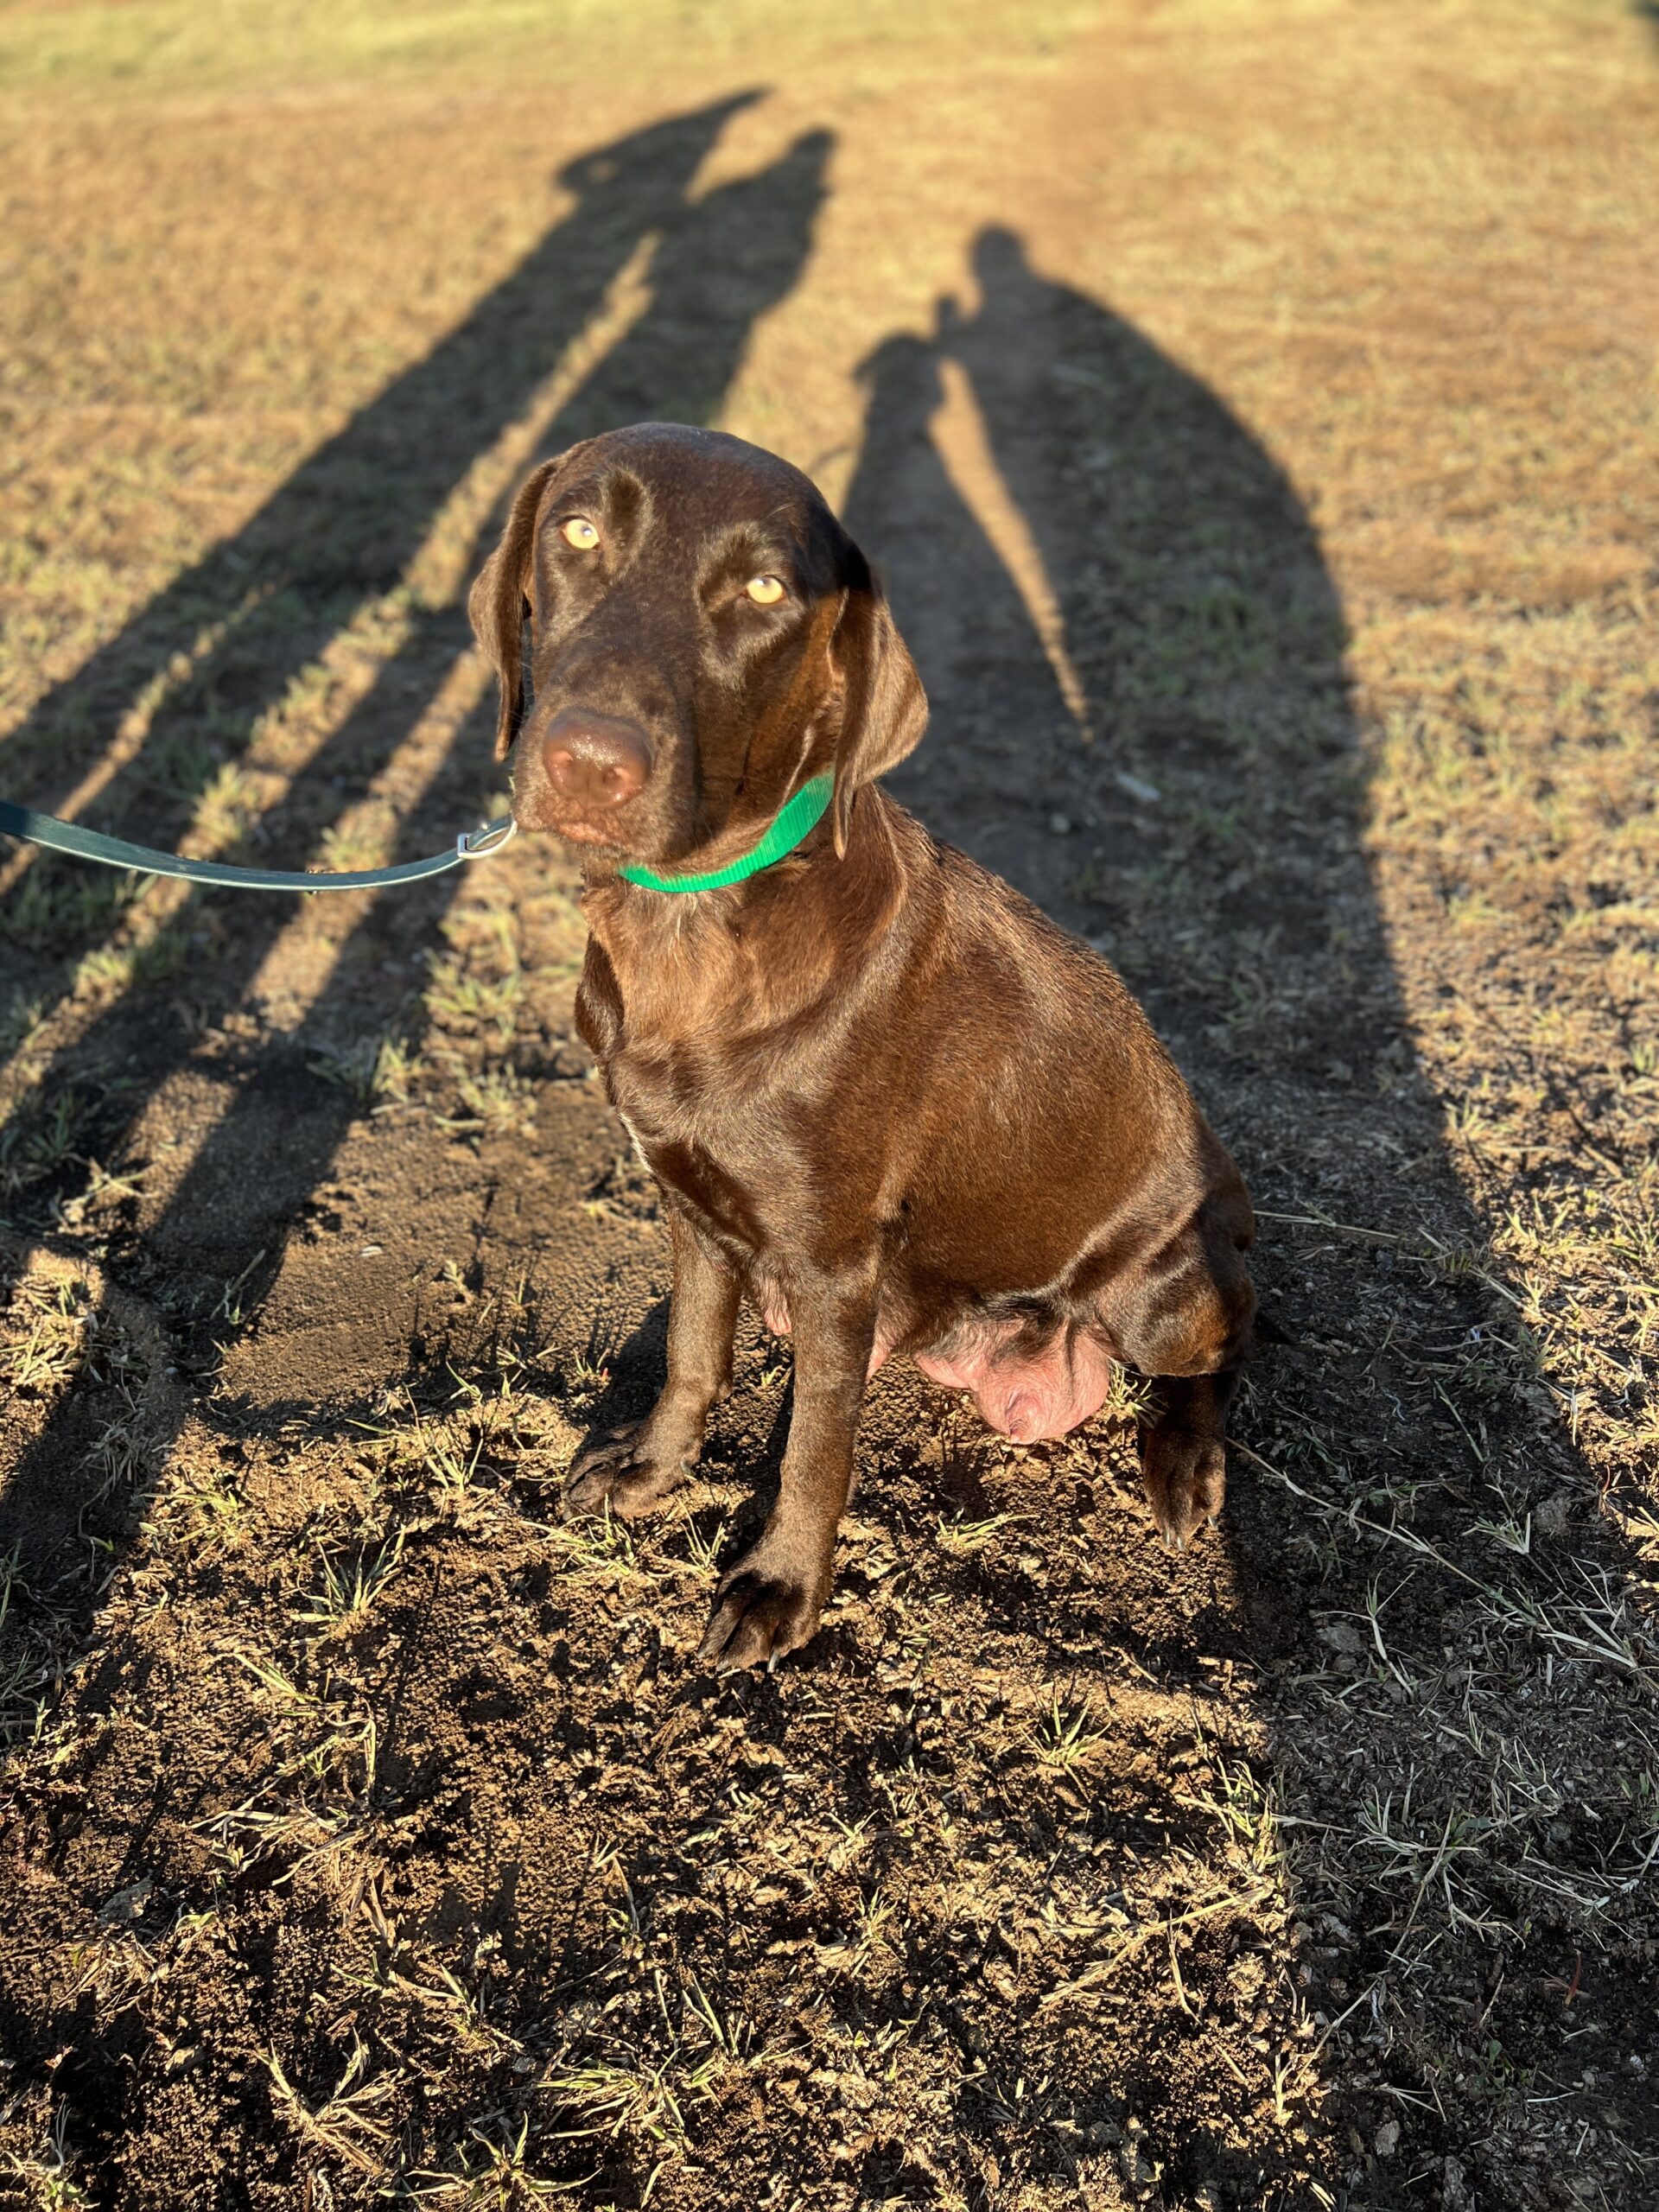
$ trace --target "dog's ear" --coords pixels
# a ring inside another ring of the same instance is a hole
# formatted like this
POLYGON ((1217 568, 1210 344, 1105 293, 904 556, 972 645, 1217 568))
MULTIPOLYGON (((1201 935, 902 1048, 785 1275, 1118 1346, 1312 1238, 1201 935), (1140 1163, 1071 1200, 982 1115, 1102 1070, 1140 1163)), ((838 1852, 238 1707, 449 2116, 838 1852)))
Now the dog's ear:
POLYGON ((837 858, 845 853, 854 798, 859 788, 880 776, 914 750, 925 733, 928 715, 927 699, 911 655, 897 629, 884 591, 861 552, 852 548, 849 583, 830 651, 842 695, 841 729, 836 753, 832 828, 837 858))
POLYGON ((524 714, 524 631, 532 612, 530 595, 536 524, 543 493, 564 456, 538 465, 518 492, 499 542, 474 582, 468 597, 468 615, 477 640, 499 675, 499 690, 495 756, 503 760, 510 751, 524 714))

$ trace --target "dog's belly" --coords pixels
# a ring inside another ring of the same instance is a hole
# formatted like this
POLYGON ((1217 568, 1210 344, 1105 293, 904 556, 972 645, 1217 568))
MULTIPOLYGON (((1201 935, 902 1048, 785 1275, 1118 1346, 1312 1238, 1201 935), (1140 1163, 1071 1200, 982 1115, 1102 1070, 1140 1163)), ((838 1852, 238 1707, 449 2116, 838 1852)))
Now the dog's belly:
MULTIPOLYGON (((911 1348, 909 1355, 923 1375, 946 1388, 970 1394, 988 1426, 1023 1445, 1064 1435, 1096 1413, 1110 1392, 1112 1357, 1092 1333, 1058 1323, 1047 1338, 1033 1349, 1024 1321, 980 1315, 954 1326, 931 1348, 911 1348)), ((761 1306, 765 1324, 776 1335, 790 1334, 789 1310, 779 1294, 769 1291, 761 1306)), ((868 1373, 873 1377, 892 1352, 895 1338, 879 1321, 868 1373)))
POLYGON ((1111 1359, 1094 1338, 1081 1330, 1058 1327, 1046 1343, 1034 1350, 1014 1340, 1025 1333, 1018 1323, 1005 1323, 974 1332, 967 1344, 946 1353, 918 1351, 912 1356, 923 1375, 944 1386, 971 1393, 988 1425, 1023 1445, 1065 1434, 1099 1410, 1110 1391, 1111 1359))

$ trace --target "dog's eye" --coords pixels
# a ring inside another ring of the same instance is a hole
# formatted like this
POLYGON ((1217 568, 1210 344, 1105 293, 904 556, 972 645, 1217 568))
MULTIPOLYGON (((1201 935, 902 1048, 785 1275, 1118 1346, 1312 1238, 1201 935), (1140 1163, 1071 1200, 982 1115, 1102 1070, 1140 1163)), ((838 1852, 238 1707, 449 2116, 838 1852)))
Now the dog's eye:
POLYGON ((770 606, 779 603, 785 595, 785 587, 775 575, 764 575, 751 578, 745 587, 747 596, 757 605, 770 606))
POLYGON ((565 542, 576 550, 586 551, 593 550, 600 543, 600 535, 595 526, 585 518, 573 516, 560 525, 560 532, 565 542))

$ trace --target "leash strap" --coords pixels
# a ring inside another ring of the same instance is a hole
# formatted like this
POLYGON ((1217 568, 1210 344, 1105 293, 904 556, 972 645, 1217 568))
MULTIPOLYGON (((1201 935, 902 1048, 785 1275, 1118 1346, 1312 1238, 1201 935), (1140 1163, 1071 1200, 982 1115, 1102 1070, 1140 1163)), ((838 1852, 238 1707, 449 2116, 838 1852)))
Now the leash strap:
POLYGON ((234 888, 302 893, 372 889, 431 878, 467 861, 498 852, 512 836, 517 825, 509 815, 473 832, 458 835, 454 849, 435 856, 374 870, 337 873, 267 870, 181 857, 115 838, 0 799, 0 832, 84 860, 149 874, 234 888))
POLYGON ((834 786, 834 774, 827 772, 809 780, 780 810, 750 854, 721 869, 697 875, 663 876, 638 867, 622 865, 617 872, 624 880, 640 887, 664 893, 690 893, 715 889, 747 878, 772 865, 793 850, 821 820, 830 805, 834 786))

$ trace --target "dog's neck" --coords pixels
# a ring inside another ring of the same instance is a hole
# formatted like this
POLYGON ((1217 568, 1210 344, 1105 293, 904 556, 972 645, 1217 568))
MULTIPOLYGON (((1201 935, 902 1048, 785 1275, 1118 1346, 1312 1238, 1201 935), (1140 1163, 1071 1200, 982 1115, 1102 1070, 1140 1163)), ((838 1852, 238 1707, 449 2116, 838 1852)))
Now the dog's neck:
POLYGON ((759 874, 720 889, 695 894, 665 893, 628 883, 613 873, 586 880, 582 903, 591 938, 608 960, 623 1004, 627 1036, 666 1043, 700 1036, 751 1033, 799 1015, 840 987, 848 975, 866 964, 903 906, 906 880, 895 836, 899 810, 874 786, 859 792, 852 810, 845 853, 837 857, 829 820, 819 824, 795 853, 759 874))

